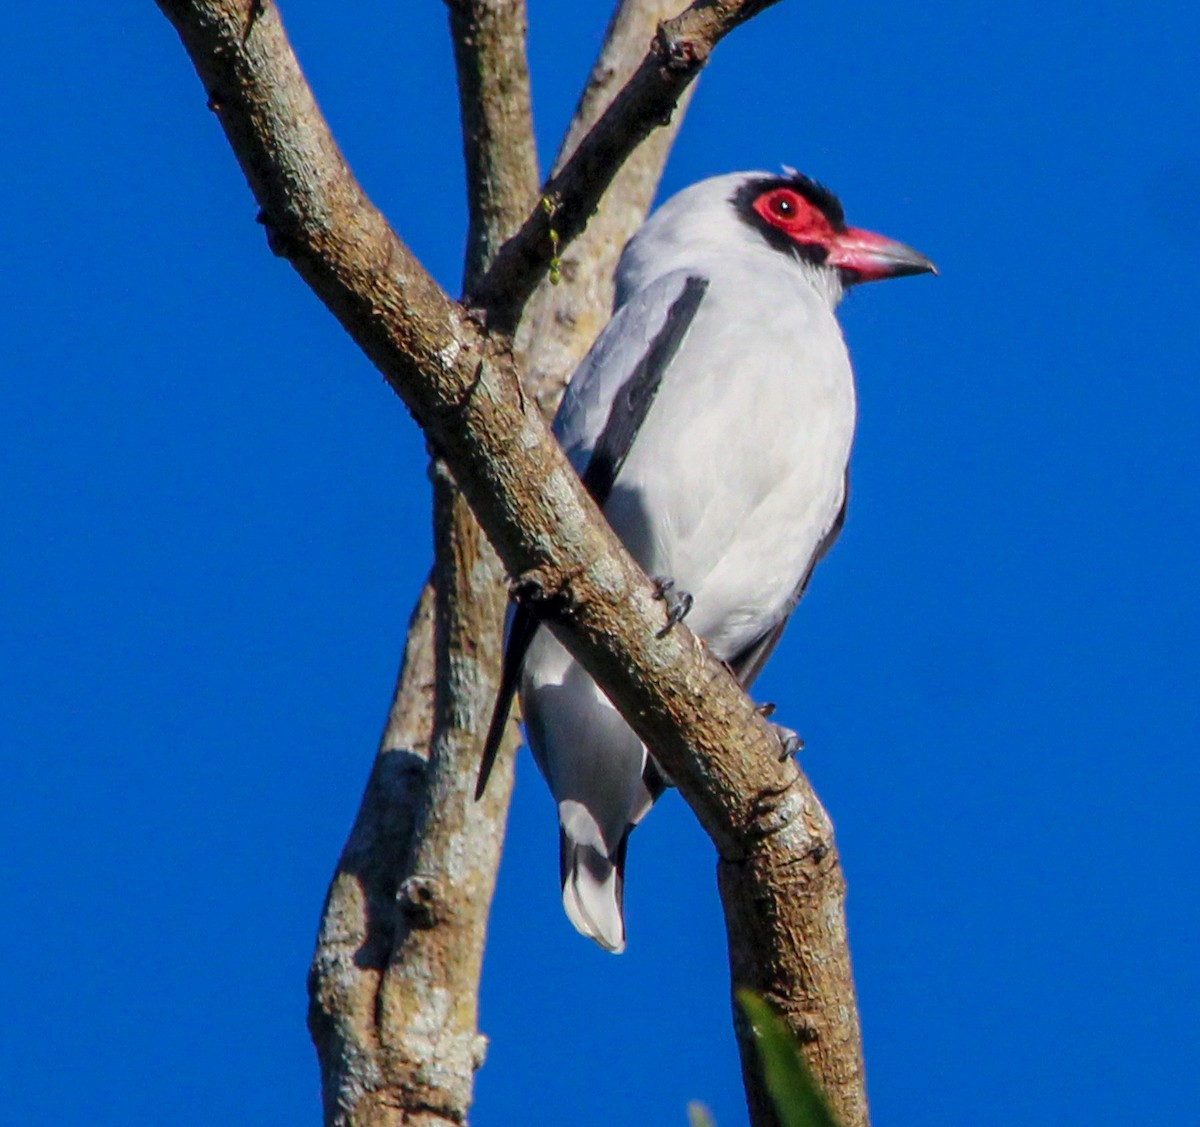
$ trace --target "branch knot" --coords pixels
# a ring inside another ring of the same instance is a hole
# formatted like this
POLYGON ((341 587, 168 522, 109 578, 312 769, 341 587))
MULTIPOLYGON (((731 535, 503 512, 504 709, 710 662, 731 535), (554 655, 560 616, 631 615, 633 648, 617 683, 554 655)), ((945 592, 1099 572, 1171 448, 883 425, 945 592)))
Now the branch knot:
POLYGON ((652 44, 652 48, 664 70, 671 75, 686 76, 700 69, 706 60, 707 52, 703 52, 694 39, 677 34, 669 23, 664 22, 659 24, 652 44))
POLYGON ((269 249, 277 257, 292 260, 298 257, 302 243, 300 239, 284 231, 267 213, 265 209, 259 211, 256 216, 256 222, 263 227, 266 234, 269 249))
POLYGON ((755 796, 750 813, 750 831, 755 838, 764 839, 787 829, 798 822, 803 822, 806 811, 806 789, 802 783, 802 778, 798 770, 793 770, 789 779, 781 788, 761 791, 755 796))
POLYGON ((540 570, 531 570, 517 577, 510 585, 510 594, 513 599, 527 608, 540 618, 562 621, 571 619, 578 604, 572 588, 572 581, 579 572, 571 570, 553 578, 540 570))
POLYGON ((433 928, 439 921, 439 904, 442 899, 442 885, 436 878, 421 874, 415 874, 400 884, 396 894, 396 901, 410 927, 423 930, 433 928))

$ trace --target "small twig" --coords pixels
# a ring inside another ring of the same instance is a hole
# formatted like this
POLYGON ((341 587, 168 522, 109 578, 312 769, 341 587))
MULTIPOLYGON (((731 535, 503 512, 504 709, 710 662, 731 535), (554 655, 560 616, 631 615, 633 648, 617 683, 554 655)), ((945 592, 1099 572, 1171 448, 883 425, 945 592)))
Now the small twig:
POLYGON ((551 253, 548 266, 548 275, 551 285, 558 285, 561 279, 560 234, 553 224, 553 220, 559 206, 556 197, 546 194, 541 197, 540 204, 547 217, 548 232, 551 248, 551 253))
POLYGON ((559 172, 543 188, 542 199, 554 199, 556 206, 550 214, 542 202, 530 213, 518 233, 500 249, 487 275, 467 294, 468 303, 488 310, 490 326, 511 333, 536 285, 551 269, 562 248, 582 231, 627 155, 654 130, 669 120, 678 101, 706 63, 717 43, 737 26, 778 0, 698 0, 680 15, 661 24, 641 65, 559 172), (551 237, 551 217, 555 234, 551 237))

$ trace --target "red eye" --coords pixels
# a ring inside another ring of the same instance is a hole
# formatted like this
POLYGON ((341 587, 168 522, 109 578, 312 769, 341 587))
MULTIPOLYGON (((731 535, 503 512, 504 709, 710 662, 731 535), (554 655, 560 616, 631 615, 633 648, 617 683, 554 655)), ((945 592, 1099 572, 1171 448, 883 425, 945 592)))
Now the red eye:
POLYGON ((752 206, 757 215, 771 227, 781 232, 793 241, 806 244, 820 241, 831 234, 829 221, 821 211, 795 190, 786 186, 777 186, 763 192, 755 198, 752 206))
POLYGON ((794 219, 799 213, 799 201, 795 193, 785 190, 773 193, 767 200, 767 206, 773 214, 783 219, 794 219))

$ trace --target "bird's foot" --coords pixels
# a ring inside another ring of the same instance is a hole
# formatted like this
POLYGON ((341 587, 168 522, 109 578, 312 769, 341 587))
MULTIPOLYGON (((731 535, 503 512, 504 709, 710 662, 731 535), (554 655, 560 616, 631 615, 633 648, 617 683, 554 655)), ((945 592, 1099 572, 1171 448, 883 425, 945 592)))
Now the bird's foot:
POLYGON ((655 576, 651 578, 655 586, 655 597, 664 602, 667 612, 667 621, 663 628, 656 634, 656 638, 663 639, 675 625, 683 620, 692 609, 694 598, 689 592, 676 590, 676 582, 668 577, 655 576))
MULTIPOLYGON (((781 749, 780 760, 781 762, 803 750, 805 745, 801 736, 793 730, 772 722, 771 726, 779 741, 781 749)), ((757 710, 765 719, 769 719, 774 713, 776 709, 776 704, 768 702, 757 706, 757 710)))
POLYGON ((793 730, 774 723, 772 726, 779 740, 781 749, 780 760, 781 762, 802 751, 805 746, 804 741, 800 735, 793 730))

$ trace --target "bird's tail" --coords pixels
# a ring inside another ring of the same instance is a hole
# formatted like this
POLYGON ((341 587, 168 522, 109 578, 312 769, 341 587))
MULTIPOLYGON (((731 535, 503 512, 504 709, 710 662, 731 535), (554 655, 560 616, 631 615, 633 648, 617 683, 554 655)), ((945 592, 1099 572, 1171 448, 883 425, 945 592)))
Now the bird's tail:
POLYGON ((625 948, 625 928, 623 912, 624 868, 630 826, 623 835, 620 844, 611 857, 592 845, 572 840, 565 832, 560 832, 560 856, 564 910, 576 929, 612 953, 621 953, 625 948))

